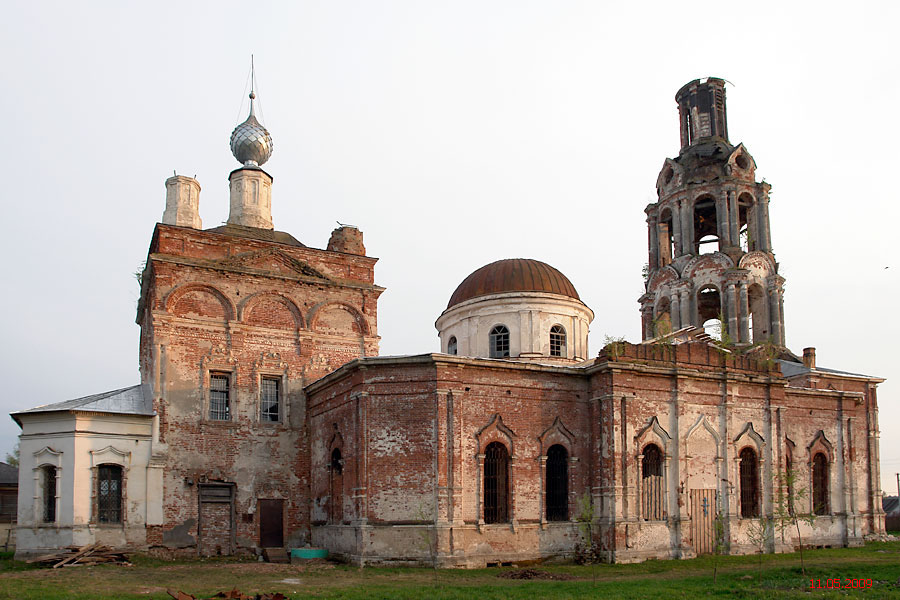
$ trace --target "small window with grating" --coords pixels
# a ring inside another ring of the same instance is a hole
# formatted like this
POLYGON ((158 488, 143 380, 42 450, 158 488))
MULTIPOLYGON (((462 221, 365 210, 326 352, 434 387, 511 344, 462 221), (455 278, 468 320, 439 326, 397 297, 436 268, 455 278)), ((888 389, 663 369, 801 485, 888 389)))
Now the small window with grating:
POLYGON ((261 421, 266 422, 281 422, 281 400, 280 379, 273 377, 265 377, 261 379, 261 395, 260 399, 261 413, 261 421))
POLYGON ((221 420, 226 421, 231 419, 230 406, 230 376, 226 373, 210 373, 210 379, 209 402, 209 418, 212 420, 221 420))
POLYGON ((56 521, 57 489, 57 476, 58 478, 57 468, 52 466, 45 466, 41 468, 42 473, 41 482, 43 486, 42 509, 42 521, 48 523, 52 523, 56 521))
POLYGON ((490 347, 490 358, 502 358, 510 356, 509 347, 509 331, 507 327, 503 325, 497 325, 491 330, 489 335, 490 347))
POLYGON ((741 450, 740 455, 740 485, 741 517, 746 518, 756 518, 760 516, 759 501, 759 476, 758 461, 756 453, 749 447, 741 450))
POLYGON ((566 336, 565 329, 559 325, 554 325, 550 331, 550 356, 558 357, 562 357, 566 356, 566 336))
POLYGON ((448 341, 447 350, 447 354, 453 355, 457 355, 457 338, 453 335, 448 341))
POLYGON ((99 465, 98 470, 97 508, 98 522, 103 523, 122 523, 122 467, 115 465, 99 465))

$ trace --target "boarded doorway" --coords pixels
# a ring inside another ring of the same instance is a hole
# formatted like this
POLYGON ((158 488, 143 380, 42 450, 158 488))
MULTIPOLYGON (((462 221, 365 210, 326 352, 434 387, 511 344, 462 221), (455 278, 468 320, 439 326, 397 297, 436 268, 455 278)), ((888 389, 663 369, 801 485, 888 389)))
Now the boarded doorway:
POLYGON ((234 519, 233 486, 229 484, 200 484, 199 489, 199 521, 198 525, 199 551, 202 556, 227 555, 232 553, 234 545, 234 519))
POLYGON ((279 548, 284 547, 283 534, 283 500, 279 499, 259 499, 258 506, 260 530, 259 534, 260 538, 260 547, 265 548, 279 548))
POLYGON ((709 554, 714 552, 715 548, 716 489, 692 489, 690 493, 691 519, 691 532, 692 544, 697 554, 709 554))

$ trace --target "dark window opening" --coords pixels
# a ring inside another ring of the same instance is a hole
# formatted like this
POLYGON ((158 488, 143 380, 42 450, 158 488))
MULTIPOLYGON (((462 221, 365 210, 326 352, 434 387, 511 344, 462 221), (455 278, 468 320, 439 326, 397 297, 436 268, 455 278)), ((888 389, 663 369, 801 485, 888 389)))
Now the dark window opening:
POLYGON ((744 518, 754 518, 759 517, 760 513, 759 504, 759 481, 758 462, 756 454, 751 448, 744 448, 740 453, 741 515, 744 518))
POLYGON ((561 357, 566 356, 566 334, 564 328, 559 325, 554 325, 550 331, 550 356, 561 357))
POLYGON ((281 420, 280 407, 281 402, 280 385, 281 382, 279 378, 272 378, 266 377, 261 380, 261 420, 265 422, 278 422, 281 420))
POLYGON ((329 515, 332 523, 340 523, 343 519, 343 462, 341 452, 339 448, 334 448, 331 453, 330 470, 330 508, 329 515))
POLYGON ((546 487, 547 521, 568 521, 568 455, 566 449, 561 445, 557 444, 550 447, 547 454, 546 473, 546 487))
POLYGON ((97 506, 98 522, 103 523, 122 523, 122 467, 114 465, 100 465, 98 470, 97 506))
POLYGON ((210 374, 210 390, 209 394, 210 408, 210 420, 231 420, 230 409, 229 386, 229 375, 224 373, 210 374))
POLYGON ((51 523, 56 521, 57 489, 57 479, 58 477, 57 468, 52 466, 43 466, 42 471, 43 497, 43 510, 42 512, 43 522, 51 523))
POLYGON ((818 453, 814 456, 813 463, 813 512, 817 515, 824 515, 829 514, 829 498, 828 489, 829 485, 828 466, 828 461, 826 457, 823 453, 818 453))
POLYGON ((695 254, 705 254, 717 251, 719 242, 716 203, 713 197, 705 196, 696 201, 694 205, 694 224, 695 254))
POLYGON ((447 349, 447 353, 451 355, 456 355, 458 351, 458 346, 457 339, 454 335, 449 339, 447 349))
POLYGON ((487 445, 485 452, 484 467, 484 523, 503 523, 508 522, 509 456, 506 447, 497 441, 487 445))
POLYGON ((795 487, 792 457, 789 452, 786 456, 785 477, 787 500, 787 506, 788 514, 793 516, 795 514, 794 503, 794 491, 795 487))
POLYGON ((642 485, 641 489, 642 497, 642 512, 644 520, 664 520, 663 499, 662 454, 658 446, 651 444, 644 448, 641 466, 642 485))
POLYGON ((509 331, 505 325, 497 325, 491 330, 489 335, 490 339, 490 357, 495 358, 500 358, 509 357, 509 331))

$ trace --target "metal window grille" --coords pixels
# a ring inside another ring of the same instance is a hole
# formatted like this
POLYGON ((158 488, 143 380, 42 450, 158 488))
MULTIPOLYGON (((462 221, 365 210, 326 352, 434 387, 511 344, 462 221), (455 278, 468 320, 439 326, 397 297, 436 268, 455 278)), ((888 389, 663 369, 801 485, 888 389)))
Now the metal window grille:
POLYGON ((98 519, 99 523, 122 523, 122 468, 114 465, 101 465, 98 469, 98 491, 97 495, 98 519))
POLYGON ((750 448, 744 448, 740 453, 741 506, 741 516, 745 518, 752 518, 759 517, 760 513, 759 506, 759 482, 758 463, 756 453, 750 448))
POLYGON ((661 520, 665 519, 663 496, 662 458, 660 449, 654 444, 650 444, 643 450, 642 467, 642 485, 641 489, 642 499, 642 512, 644 520, 661 520))
POLYGON ((550 447, 547 454, 546 473, 547 481, 546 485, 547 521, 568 521, 568 458, 566 449, 562 446, 557 444, 550 447))
POLYGON ((230 420, 229 378, 229 374, 210 374, 210 420, 230 420))
POLYGON ((503 523, 508 522, 508 488, 509 484, 508 477, 509 457, 506 447, 498 442, 493 442, 486 447, 484 463, 484 523, 503 523))
POLYGON ((457 355, 457 338, 454 336, 449 339, 447 353, 451 355, 457 355))
POLYGON ((43 522, 56 522, 56 500, 57 478, 57 469, 51 466, 43 467, 43 522))
POLYGON ((490 357, 497 358, 509 357, 509 330, 503 325, 496 325, 490 332, 490 357))
POLYGON ((566 342, 566 333, 562 326, 556 325, 550 329, 550 356, 562 357, 565 356, 566 342))
POLYGON ((825 515, 829 513, 828 476, 828 462, 826 456, 822 453, 818 453, 814 456, 813 463, 813 512, 817 515, 825 515))
POLYGON ((280 380, 276 378, 263 378, 261 381, 261 420, 265 422, 278 422, 281 420, 280 409, 280 380))

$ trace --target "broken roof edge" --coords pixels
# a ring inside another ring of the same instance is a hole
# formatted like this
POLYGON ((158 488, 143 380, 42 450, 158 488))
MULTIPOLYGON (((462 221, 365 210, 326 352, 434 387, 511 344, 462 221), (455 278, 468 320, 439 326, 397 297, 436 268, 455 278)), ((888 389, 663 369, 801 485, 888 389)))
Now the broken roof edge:
POLYGON ((27 415, 57 412, 76 411, 117 414, 129 414, 143 416, 151 416, 155 414, 152 407, 152 396, 149 384, 140 384, 132 386, 59 402, 42 405, 28 409, 10 413, 10 417, 21 427, 22 423, 19 417, 27 415))
POLYGON ((876 383, 881 383, 885 381, 885 378, 864 374, 842 371, 835 369, 820 367, 816 367, 812 368, 805 366, 802 362, 798 363, 781 359, 776 360, 781 366, 784 377, 790 379, 810 374, 828 377, 838 377, 845 378, 862 379, 876 383))

